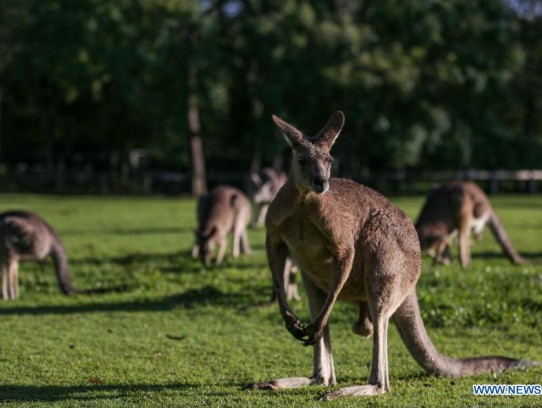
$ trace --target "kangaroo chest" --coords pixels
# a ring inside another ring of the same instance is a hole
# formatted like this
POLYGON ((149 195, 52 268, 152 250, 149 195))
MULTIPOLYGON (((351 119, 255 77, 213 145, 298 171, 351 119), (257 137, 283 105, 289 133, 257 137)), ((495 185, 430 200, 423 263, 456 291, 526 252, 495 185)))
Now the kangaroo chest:
POLYGON ((305 275, 309 278, 321 289, 327 291, 330 283, 333 270, 334 259, 333 254, 330 250, 329 238, 312 222, 308 219, 297 214, 293 214, 282 221, 280 228, 280 234, 282 239, 286 244, 290 253, 298 263, 305 275))

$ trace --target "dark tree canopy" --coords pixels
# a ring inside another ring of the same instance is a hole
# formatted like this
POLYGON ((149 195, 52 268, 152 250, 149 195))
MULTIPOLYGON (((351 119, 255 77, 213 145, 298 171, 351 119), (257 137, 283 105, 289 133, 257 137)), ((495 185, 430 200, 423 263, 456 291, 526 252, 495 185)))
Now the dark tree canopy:
POLYGON ((191 167, 187 117, 189 93, 197 94, 204 151, 211 171, 230 169, 244 172, 261 163, 270 163, 285 154, 285 147, 269 118, 273 112, 314 133, 331 112, 341 109, 347 116, 343 136, 335 148, 340 171, 354 177, 364 171, 398 169, 539 168, 542 155, 542 79, 542 25, 536 1, 415 0, 411 1, 205 0, 7 0, 0 3, 0 162, 7 167, 23 162, 52 167, 90 160, 111 167, 113 155, 138 148, 151 151, 150 166, 187 172, 191 167), (190 69, 197 71, 196 81, 189 83, 190 69))

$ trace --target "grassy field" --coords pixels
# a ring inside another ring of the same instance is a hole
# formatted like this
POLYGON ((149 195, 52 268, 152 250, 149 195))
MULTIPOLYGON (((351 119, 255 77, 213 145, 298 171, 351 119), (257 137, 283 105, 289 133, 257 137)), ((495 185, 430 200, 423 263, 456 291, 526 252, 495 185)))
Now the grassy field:
MULTIPOLYGON (((394 327, 390 329, 389 353, 391 392, 385 396, 318 402, 325 389, 320 387, 283 391, 242 391, 243 384, 281 377, 310 375, 313 355, 285 330, 277 307, 250 307, 267 300, 270 293, 270 279, 264 252, 264 232, 249 232, 254 255, 237 260, 227 257, 223 267, 205 269, 189 257, 195 223, 192 199, 64 197, 17 195, 1 195, 0 210, 23 208, 39 212, 58 230, 68 250, 75 286, 90 293, 65 298, 58 290, 51 263, 20 265, 21 299, 0 304, 0 405, 8 407, 33 406, 165 406, 336 407, 357 406, 388 407, 411 406, 438 407, 541 406, 542 397, 474 397, 472 384, 541 384, 542 368, 461 379, 443 379, 426 375, 409 355, 394 327)), ((489 233, 473 249, 473 264, 463 272, 455 261, 451 267, 434 266, 425 258, 418 290, 422 312, 431 338, 440 351, 454 357, 497 354, 542 361, 542 197, 504 196, 491 199, 517 248, 532 264, 513 267, 503 256, 489 233)), ((373 343, 351 334, 350 327, 357 317, 354 308, 338 303, 330 318, 338 387, 366 383, 373 343)), ((392 200, 414 218, 421 205, 422 198, 399 198, 392 200)), ((306 297, 292 307, 307 322, 306 297)))

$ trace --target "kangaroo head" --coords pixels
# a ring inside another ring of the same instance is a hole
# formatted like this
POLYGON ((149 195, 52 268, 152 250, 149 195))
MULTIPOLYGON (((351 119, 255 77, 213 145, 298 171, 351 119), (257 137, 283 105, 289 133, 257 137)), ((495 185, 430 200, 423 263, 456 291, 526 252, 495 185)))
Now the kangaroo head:
POLYGON ((308 136, 296 128, 275 115, 272 116, 275 123, 285 135, 286 140, 292 148, 293 158, 291 173, 298 188, 303 191, 312 191, 318 194, 325 193, 329 188, 329 182, 331 166, 333 159, 330 154, 330 150, 341 130, 344 124, 345 119, 343 113, 339 111, 332 114, 324 128, 315 136, 308 136))
POLYGON ((442 231, 420 227, 416 227, 420 243, 421 250, 427 250, 428 254, 433 257, 437 254, 438 247, 444 241, 446 241, 448 234, 442 231))
POLYGON ((422 234, 419 236, 420 246, 422 250, 428 250, 434 253, 436 248, 438 244, 442 239, 443 238, 439 235, 429 234, 422 234))
POLYGON ((253 200, 255 204, 258 204, 266 202, 270 202, 274 198, 272 182, 268 181, 260 185, 253 195, 253 200))
POLYGON ((211 231, 207 232, 199 230, 195 230, 197 243, 199 247, 199 256, 203 264, 207 266, 210 265, 212 256, 215 246, 215 241, 216 240, 212 239, 218 228, 213 227, 211 231))

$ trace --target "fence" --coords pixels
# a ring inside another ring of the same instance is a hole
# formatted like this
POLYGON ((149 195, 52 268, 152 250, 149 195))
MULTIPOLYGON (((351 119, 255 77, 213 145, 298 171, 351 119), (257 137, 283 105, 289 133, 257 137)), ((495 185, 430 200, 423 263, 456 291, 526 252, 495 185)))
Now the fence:
POLYGON ((482 185, 489 194, 495 194, 502 191, 511 192, 517 192, 533 194, 537 193, 542 185, 542 170, 496 170, 492 171, 484 170, 467 170, 463 171, 444 171, 422 172, 409 172, 405 171, 385 172, 375 174, 373 178, 368 184, 373 185, 377 190, 387 192, 419 193, 420 188, 425 191, 428 187, 427 184, 434 185, 453 180, 467 180, 474 181, 482 185))
MULTIPOLYGON (((187 173, 164 171, 142 171, 121 173, 84 171, 80 172, 51 172, 26 169, 0 172, 0 192, 27 192, 65 194, 144 194, 188 195, 191 190, 191 175, 187 173)), ((427 172, 405 171, 376 172, 353 178, 386 194, 422 194, 435 185, 452 180, 471 180, 477 182, 490 194, 509 192, 534 194, 542 190, 542 170, 498 170, 494 171, 482 170, 469 170, 465 171, 439 171, 427 172)), ((219 184, 230 184, 245 190, 248 180, 248 173, 232 172, 216 172, 207 174, 209 188, 219 184)))

